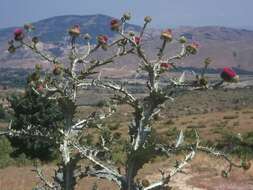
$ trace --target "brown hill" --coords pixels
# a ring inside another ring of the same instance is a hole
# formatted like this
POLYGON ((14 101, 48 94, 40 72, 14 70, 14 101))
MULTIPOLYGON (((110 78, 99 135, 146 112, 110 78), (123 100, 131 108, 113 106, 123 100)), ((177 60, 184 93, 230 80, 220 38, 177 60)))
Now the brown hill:
MULTIPOLYGON (((214 26, 208 26, 206 27, 181 27, 174 29, 175 36, 184 35, 191 41, 196 41, 200 43, 201 47, 198 55, 190 57, 184 60, 182 66, 193 67, 200 67, 204 58, 209 57, 213 58, 213 68, 220 68, 226 66, 234 67, 248 71, 253 71, 253 31, 242 29, 237 29, 214 26)), ((41 44, 42 48, 48 49, 50 53, 53 53, 61 57, 64 57, 66 50, 66 39, 68 27, 75 23, 80 23, 83 28, 83 32, 88 32, 96 35, 101 33, 105 33, 111 37, 115 36, 109 29, 105 29, 111 18, 103 15, 92 15, 90 16, 67 16, 55 17, 40 21, 34 24, 40 30, 37 34, 45 43, 41 44), (57 33, 63 31, 59 34, 57 33)), ((35 57, 31 53, 24 50, 21 52, 11 56, 6 50, 7 48, 7 41, 14 28, 0 29, 0 67, 29 68, 33 67, 35 61, 35 57)), ((159 37, 160 30, 152 29, 153 37, 145 46, 147 55, 154 56, 157 49, 161 44, 159 37)), ((126 64, 128 65, 127 69, 136 67, 137 63, 132 57, 124 60, 117 65, 121 67, 126 64)), ((174 54, 176 50, 172 42, 171 47, 168 47, 167 51, 174 54)), ((140 30, 140 27, 133 25, 129 25, 128 27, 136 31, 140 30)), ((38 61, 36 58, 36 64, 38 61)), ((113 72, 113 69, 109 71, 113 72)))

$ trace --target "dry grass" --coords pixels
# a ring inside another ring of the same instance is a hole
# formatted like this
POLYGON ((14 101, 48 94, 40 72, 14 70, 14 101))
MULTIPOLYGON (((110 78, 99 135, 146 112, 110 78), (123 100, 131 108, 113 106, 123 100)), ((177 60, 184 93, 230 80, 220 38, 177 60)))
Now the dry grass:
MULTIPOLYGON (((197 102, 193 102, 194 95, 189 96, 192 98, 183 97, 179 98, 180 106, 172 105, 172 107, 164 110, 156 122, 154 122, 154 127, 159 135, 164 135, 171 128, 175 127, 178 129, 197 128, 200 132, 200 136, 206 140, 216 141, 220 136, 220 131, 226 129, 243 134, 252 131, 253 121, 253 107, 250 102, 252 97, 252 91, 247 91, 249 98, 245 98, 247 106, 242 104, 237 107, 233 106, 228 102, 216 100, 209 101, 210 97, 203 96, 202 100, 198 99, 197 102), (214 109, 207 113, 203 109, 199 109, 199 104, 200 106, 214 109), (183 109, 184 104, 189 108, 183 109), (208 102, 204 105, 200 102, 208 102), (196 110, 193 112, 188 110, 196 110), (227 107, 225 104, 229 104, 227 107)), ((234 170, 229 179, 225 179, 220 176, 221 169, 227 166, 224 162, 213 157, 209 157, 200 153, 184 171, 187 175, 181 173, 173 179, 171 184, 175 189, 186 190, 196 189, 197 190, 218 190, 238 190, 242 189, 247 190, 253 189, 253 167, 248 171, 234 170)), ((32 167, 9 167, 0 170, 0 190, 30 190, 38 181, 33 172, 31 171, 32 167)), ((160 157, 153 160, 153 162, 145 165, 139 173, 139 177, 152 181, 161 178, 157 168, 171 168, 173 163, 170 160, 160 157)), ((127 126, 130 119, 132 110, 127 105, 120 105, 117 113, 111 118, 106 121, 109 124, 121 123, 119 127, 113 131, 118 132, 122 134, 124 138, 127 137, 127 126)), ((77 190, 90 190, 96 179, 92 178, 88 178, 78 183, 77 190)), ((85 118, 90 112, 95 111, 100 108, 86 106, 82 106, 76 114, 78 118, 85 118)), ((98 180, 98 185, 100 190, 117 189, 116 186, 104 180, 98 180)), ((245 97, 244 93, 237 92, 231 100, 245 97)), ((50 165, 45 167, 47 173, 52 175, 54 166, 50 165)), ((7 123, 0 123, 0 127, 5 127, 7 123)), ((223 95, 226 92, 218 92, 223 95)), ((214 94, 210 94, 212 99, 214 94)), ((216 98, 220 95, 215 95, 216 98)))

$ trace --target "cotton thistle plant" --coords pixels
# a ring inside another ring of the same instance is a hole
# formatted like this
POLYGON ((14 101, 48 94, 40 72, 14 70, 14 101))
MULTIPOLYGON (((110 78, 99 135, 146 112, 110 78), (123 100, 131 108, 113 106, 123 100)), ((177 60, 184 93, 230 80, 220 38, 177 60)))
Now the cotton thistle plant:
MULTIPOLYGON (((43 184, 39 189, 73 190, 78 180, 86 176, 90 176, 107 179, 116 183, 121 190, 136 190, 169 189, 169 185, 171 178, 183 169, 194 157, 199 150, 225 159, 229 164, 229 169, 227 173, 234 167, 243 167, 242 163, 237 165, 232 162, 227 155, 208 147, 201 146, 198 134, 196 131, 196 144, 184 144, 184 135, 182 130, 175 142, 173 142, 169 145, 156 144, 152 139, 152 125, 154 118, 160 111, 166 101, 173 101, 176 94, 187 90, 204 89, 209 88, 206 81, 204 85, 199 82, 188 82, 185 78, 185 73, 177 80, 170 79, 166 85, 162 85, 160 81, 162 75, 170 71, 170 68, 177 68, 183 58, 197 53, 199 46, 196 42, 188 43, 186 37, 181 37, 177 40, 181 45, 180 51, 174 56, 167 56, 166 48, 173 40, 173 33, 171 29, 164 30, 161 34, 161 45, 154 60, 144 53, 143 40, 147 26, 152 21, 151 17, 145 17, 142 29, 138 32, 129 32, 125 31, 125 25, 132 16, 128 13, 123 15, 121 19, 114 19, 107 25, 119 36, 115 41, 111 42, 106 35, 102 34, 96 37, 97 43, 94 45, 89 44, 90 36, 86 34, 81 34, 80 26, 76 25, 69 29, 70 41, 70 47, 69 64, 64 64, 54 56, 48 55, 36 47, 39 42, 38 37, 36 43, 21 29, 14 31, 14 39, 10 45, 9 51, 13 53, 19 48, 26 47, 45 60, 52 64, 52 73, 47 73, 45 78, 38 79, 40 87, 36 82, 30 81, 34 87, 34 91, 40 96, 44 96, 51 99, 55 99, 57 104, 61 107, 64 115, 64 124, 63 128, 58 128, 57 132, 60 136, 55 143, 61 153, 62 160, 59 167, 55 172, 54 181, 50 182, 39 168, 36 169, 38 177, 42 180, 43 184), (97 87, 111 90, 114 94, 112 101, 117 104, 120 103, 128 104, 134 110, 132 114, 132 120, 129 124, 128 129, 128 137, 125 149, 126 159, 124 166, 124 172, 122 172, 111 162, 103 155, 112 153, 113 149, 108 148, 113 143, 114 138, 108 136, 101 136, 100 147, 95 147, 80 143, 79 139, 83 131, 94 126, 99 130, 103 130, 101 120, 113 114, 114 109, 111 106, 108 113, 93 113, 87 118, 75 121, 74 115, 77 108, 76 99, 78 90, 87 87, 97 87), (128 91, 126 86, 110 80, 104 80, 99 77, 91 82, 86 78, 99 72, 97 68, 111 63, 117 58, 125 56, 130 54, 134 55, 138 61, 138 70, 147 75, 146 87, 148 91, 144 98, 136 97, 128 91), (153 157, 158 154, 163 154, 170 155, 181 150, 188 151, 184 159, 173 168, 168 173, 160 169, 161 177, 159 181, 152 182, 145 179, 136 179, 138 171, 153 157), (93 53, 100 48, 104 50, 116 48, 116 53, 108 56, 109 58, 99 60, 92 57, 93 53), (83 54, 79 52, 76 43, 77 37, 87 41, 87 51, 83 54), (92 164, 85 167, 78 167, 78 162, 82 159, 88 159, 92 164)), ((17 135, 29 135, 29 130, 21 131, 12 130, 11 123, 9 129, 4 134, 13 136, 17 135)), ((244 162, 244 168, 250 168, 244 162)), ((50 134, 47 138, 55 139, 50 134)), ((43 135, 38 131, 37 135, 43 135)), ((206 64, 205 69, 210 64, 206 64)), ((202 75, 204 78, 204 71, 202 75)))

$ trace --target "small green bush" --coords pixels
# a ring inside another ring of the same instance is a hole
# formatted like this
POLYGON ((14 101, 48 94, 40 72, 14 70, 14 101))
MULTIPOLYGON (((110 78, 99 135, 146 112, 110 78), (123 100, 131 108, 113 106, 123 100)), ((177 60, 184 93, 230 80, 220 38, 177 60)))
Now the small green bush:
POLYGON ((13 149, 10 142, 7 137, 2 136, 4 137, 0 137, 0 168, 3 168, 8 166, 13 163, 13 159, 10 157, 12 156, 10 156, 13 151, 13 149))

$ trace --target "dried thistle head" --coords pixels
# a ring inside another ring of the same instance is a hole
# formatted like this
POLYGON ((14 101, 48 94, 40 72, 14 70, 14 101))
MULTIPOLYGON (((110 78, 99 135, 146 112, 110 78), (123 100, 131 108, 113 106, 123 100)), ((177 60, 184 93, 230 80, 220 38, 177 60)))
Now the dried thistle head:
POLYGON ((127 13, 124 13, 122 18, 125 20, 130 20, 131 18, 131 13, 129 12, 125 12, 127 13))
POLYGON ((172 30, 170 29, 166 29, 166 30, 162 32, 160 37, 163 41, 164 40, 168 42, 172 41, 172 30))
POLYGON ((74 37, 78 37, 80 35, 81 31, 80 30, 80 26, 79 25, 75 25, 71 27, 68 32, 70 36, 74 37))

